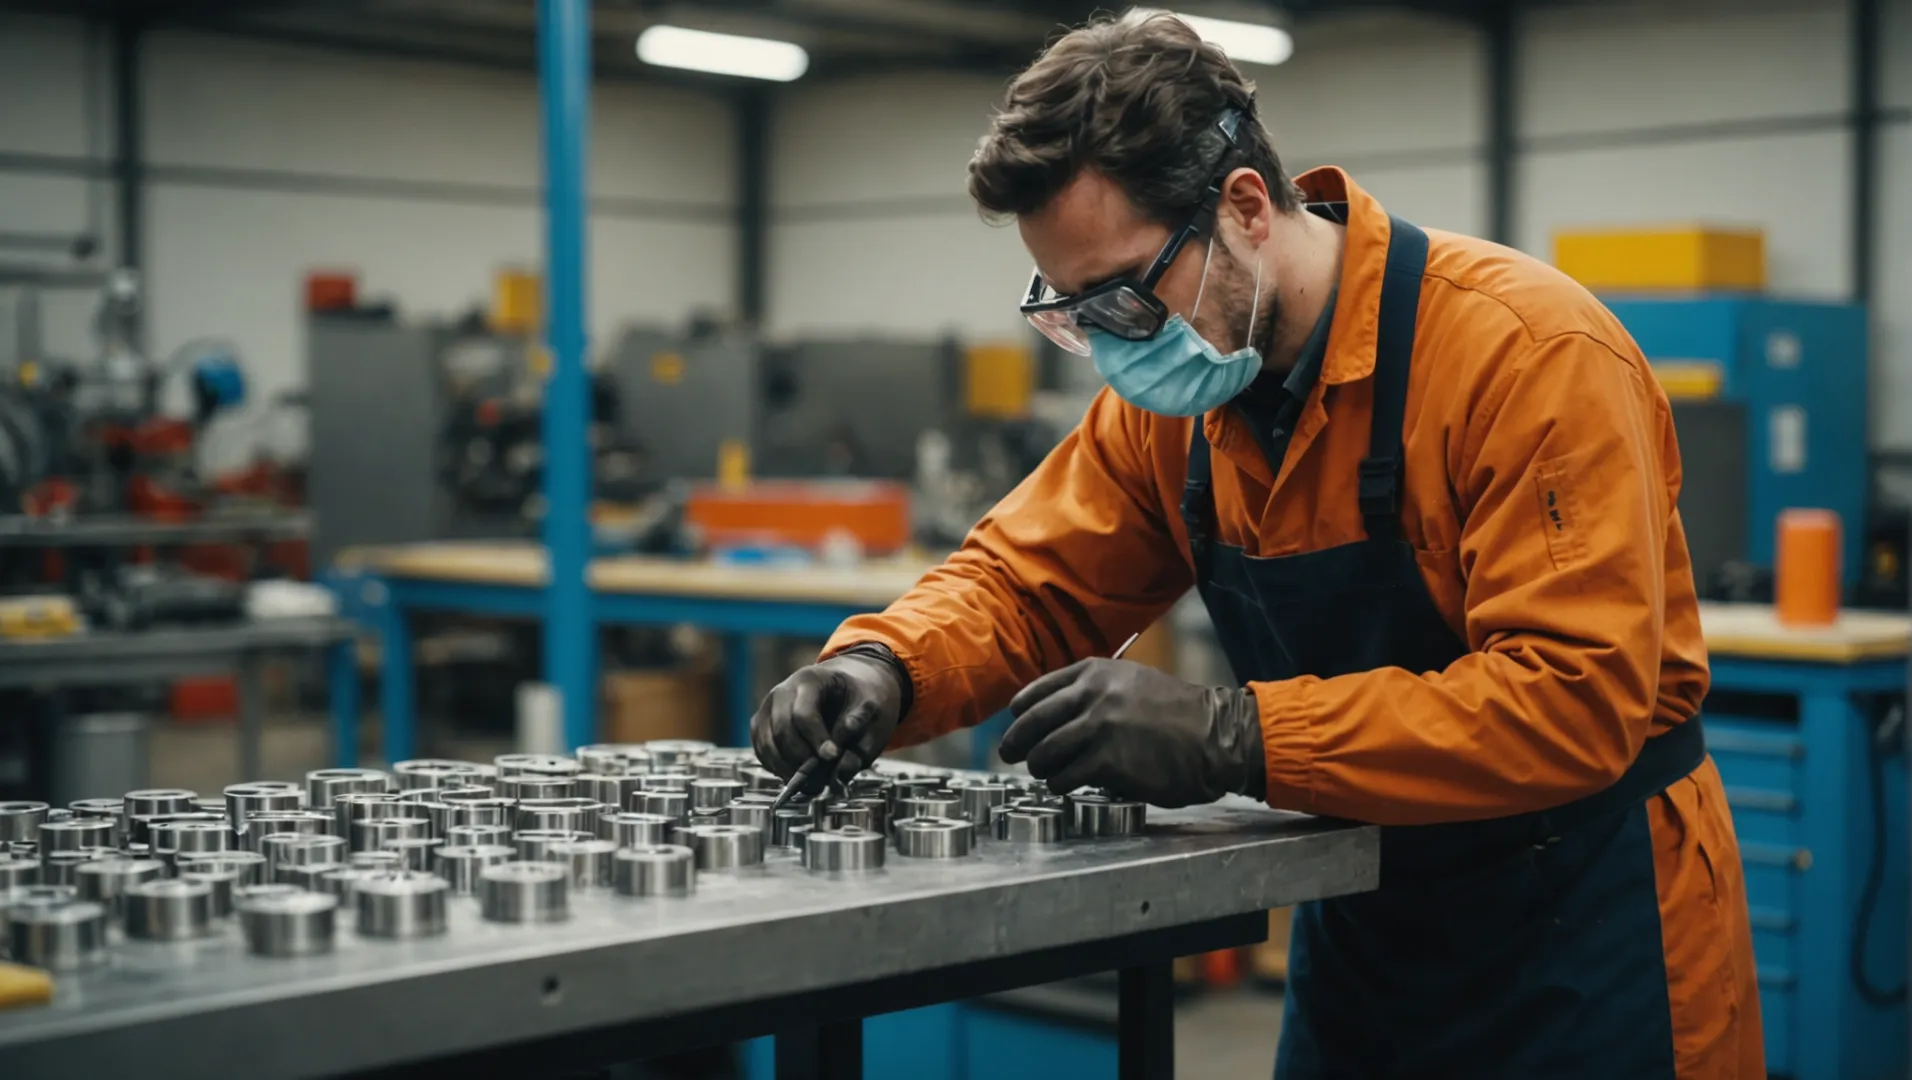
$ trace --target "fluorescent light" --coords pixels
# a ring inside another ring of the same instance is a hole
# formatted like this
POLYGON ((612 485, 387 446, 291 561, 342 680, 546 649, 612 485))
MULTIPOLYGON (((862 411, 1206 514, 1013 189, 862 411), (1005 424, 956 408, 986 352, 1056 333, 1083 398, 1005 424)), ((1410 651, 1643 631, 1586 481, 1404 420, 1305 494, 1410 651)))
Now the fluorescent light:
MULTIPOLYGON (((1177 13, 1169 13, 1185 22, 1204 40, 1221 48, 1234 61, 1270 66, 1278 65, 1289 59, 1293 52, 1293 38, 1285 29, 1272 25, 1177 13)), ((1144 14, 1156 14, 1158 9, 1139 9, 1144 14)))
POLYGON ((789 42, 711 32, 666 25, 654 25, 643 31, 637 39, 636 50, 640 59, 649 64, 736 76, 785 82, 797 79, 807 70, 808 56, 801 46, 789 42))

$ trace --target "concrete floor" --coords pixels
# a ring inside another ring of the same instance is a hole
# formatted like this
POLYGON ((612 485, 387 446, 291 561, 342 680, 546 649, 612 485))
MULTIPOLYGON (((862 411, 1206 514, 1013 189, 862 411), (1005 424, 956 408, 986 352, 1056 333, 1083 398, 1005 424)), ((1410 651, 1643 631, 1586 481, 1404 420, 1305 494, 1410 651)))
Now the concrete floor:
MULTIPOLYGON (((314 716, 277 716, 267 722, 262 747, 263 777, 240 777, 236 728, 223 724, 159 724, 151 737, 151 785, 159 787, 182 787, 208 795, 242 779, 300 780, 306 771, 330 764, 327 734, 322 718, 314 716)), ((1277 995, 1246 989, 1198 996, 1185 1001, 1177 1012, 1176 1041, 1177 1075, 1182 1080, 1239 1080, 1270 1077, 1280 1024, 1281 1002, 1277 995)), ((482 761, 511 748, 498 740, 474 740, 428 748, 425 753, 482 761)))

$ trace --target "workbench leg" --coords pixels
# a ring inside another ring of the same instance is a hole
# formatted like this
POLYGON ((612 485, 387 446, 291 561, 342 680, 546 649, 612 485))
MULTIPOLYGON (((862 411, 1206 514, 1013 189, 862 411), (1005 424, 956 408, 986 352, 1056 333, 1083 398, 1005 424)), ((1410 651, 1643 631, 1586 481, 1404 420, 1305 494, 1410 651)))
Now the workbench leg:
POLYGON ((357 765, 360 714, 359 677, 356 639, 349 638, 333 644, 326 649, 328 700, 332 728, 333 760, 336 767, 349 768, 357 765))
POLYGON ((852 1019, 819 1027, 780 1033, 775 1036, 775 1080, 861 1080, 863 1072, 862 1020, 852 1019))
POLYGON ((750 747, 750 722, 757 706, 753 638, 750 634, 733 632, 723 635, 725 675, 725 693, 724 714, 727 719, 727 727, 720 742, 727 746, 750 747))
POLYGON ((1119 973, 1118 1030, 1119 1080, 1167 1080, 1174 1076, 1174 987, 1171 961, 1122 968, 1119 973))
POLYGON ((408 616, 403 608, 387 599, 381 621, 381 642, 380 699, 383 745, 386 766, 414 757, 415 735, 414 729, 415 687, 414 651, 408 616))
POLYGON ((240 714, 241 768, 241 780, 248 782, 263 779, 261 749, 264 707, 262 679, 263 655, 255 651, 241 655, 238 672, 238 702, 240 714))

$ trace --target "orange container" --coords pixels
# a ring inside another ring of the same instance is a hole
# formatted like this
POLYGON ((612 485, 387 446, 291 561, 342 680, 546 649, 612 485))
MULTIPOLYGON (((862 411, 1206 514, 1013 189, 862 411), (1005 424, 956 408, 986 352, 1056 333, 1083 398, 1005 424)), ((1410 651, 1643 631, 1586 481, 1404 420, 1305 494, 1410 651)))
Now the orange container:
POLYGON ((779 545, 814 548, 836 533, 852 536, 869 555, 897 552, 909 542, 911 527, 909 489, 903 484, 885 481, 758 481, 735 487, 704 485, 693 491, 686 503, 686 522, 700 531, 705 543, 712 547, 779 545))
POLYGON ((1776 540, 1775 605, 1777 621, 1786 626, 1826 626, 1837 621, 1841 592, 1841 520, 1835 512, 1821 509, 1787 509, 1780 515, 1776 540))
POLYGON ((352 273, 329 271, 314 271, 307 274, 305 285, 307 311, 313 312, 348 311, 356 306, 356 276, 352 273))

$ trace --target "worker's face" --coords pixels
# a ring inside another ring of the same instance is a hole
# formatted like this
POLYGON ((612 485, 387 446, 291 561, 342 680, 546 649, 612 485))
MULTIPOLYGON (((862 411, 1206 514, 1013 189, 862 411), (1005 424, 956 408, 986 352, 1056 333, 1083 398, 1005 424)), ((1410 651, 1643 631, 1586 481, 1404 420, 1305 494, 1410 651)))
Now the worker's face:
MULTIPOLYGON (((1200 237, 1186 244, 1153 289, 1172 315, 1179 314, 1224 355, 1250 343, 1266 351, 1270 329, 1278 322, 1272 265, 1262 258, 1274 211, 1258 173, 1246 168, 1233 171, 1226 181, 1212 241, 1200 237), (1257 261, 1262 261, 1259 308, 1251 328, 1257 261), (1209 260, 1204 284, 1204 260, 1209 260)), ((1094 170, 1083 170, 1042 209, 1018 219, 1020 234, 1046 283, 1059 294, 1075 294, 1117 277, 1142 278, 1172 234, 1171 227, 1148 219, 1113 180, 1094 170)))

